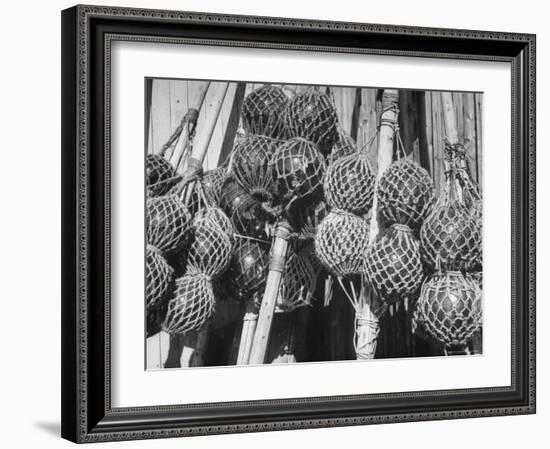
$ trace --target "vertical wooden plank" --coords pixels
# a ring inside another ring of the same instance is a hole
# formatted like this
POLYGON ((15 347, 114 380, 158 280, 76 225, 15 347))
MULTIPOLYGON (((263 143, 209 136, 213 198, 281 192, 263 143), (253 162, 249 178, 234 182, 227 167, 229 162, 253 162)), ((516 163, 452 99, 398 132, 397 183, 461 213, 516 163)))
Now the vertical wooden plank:
MULTIPOLYGON (((205 128, 208 124, 209 119, 218 109, 220 102, 224 102, 228 95, 220 99, 220 91, 222 91, 227 83, 215 82, 211 83, 207 93, 202 107, 199 113, 194 141, 194 146, 202 145, 209 136, 205 128)), ((209 147, 203 162, 203 167, 206 169, 213 168, 213 165, 217 163, 222 132, 221 126, 218 119, 216 123, 209 147), (215 149, 217 144, 218 148, 217 153, 215 149)), ((188 96, 190 104, 194 104, 194 94, 197 89, 194 84, 189 83, 189 89, 188 96)))
MULTIPOLYGON (((169 86, 170 121, 170 134, 171 136, 180 123, 182 119, 187 112, 189 107, 188 94, 188 80, 168 80, 169 86)), ((168 159, 170 159, 173 149, 169 149, 164 156, 168 159)))
POLYGON ((168 80, 154 79, 152 83, 152 97, 151 101, 152 127, 154 130, 152 146, 153 144, 153 153, 158 153, 171 134, 170 87, 168 80))
POLYGON ((152 154, 154 153, 153 138, 154 132, 154 128, 152 124, 152 114, 149 114, 149 128, 147 144, 147 154, 152 154))
POLYGON ((218 162, 224 135, 225 124, 227 121, 232 105, 236 87, 236 83, 230 83, 226 94, 223 103, 214 131, 203 165, 205 170, 212 169, 217 167, 218 162))
MULTIPOLYGON (((375 134, 377 127, 377 90, 370 88, 362 88, 360 94, 360 103, 357 136, 357 147, 362 149, 375 134)), ((375 141, 368 155, 373 168, 376 172, 377 168, 377 142, 375 141)))
POLYGON ((477 181, 480 191, 484 190, 483 189, 483 114, 482 116, 483 108, 483 93, 475 93, 475 115, 476 137, 476 156, 477 160, 476 169, 477 181))
POLYGON ((152 79, 146 79, 145 86, 145 115, 144 119, 145 123, 145 142, 146 146, 145 150, 146 154, 152 153, 152 137, 151 114, 152 92, 152 79))
POLYGON ((243 104, 246 87, 246 83, 238 82, 236 88, 231 109, 227 117, 224 136, 221 147, 218 163, 218 165, 223 164, 231 152, 233 148, 235 138, 241 117, 242 106, 243 104))
POLYGON ((340 126, 346 134, 351 135, 352 133, 353 110, 355 105, 357 88, 339 87, 334 87, 330 89, 332 95, 340 126))
POLYGON ((170 80, 170 96, 171 118, 171 130, 173 133, 189 109, 188 92, 188 85, 189 81, 185 80, 170 80))
POLYGON ((418 132, 417 107, 415 99, 415 92, 408 90, 401 90, 399 97, 399 106, 400 112, 399 117, 400 135, 404 146, 406 156, 407 155, 411 154, 417 144, 416 142, 418 138, 418 132))
POLYGON ((455 110, 456 121, 458 142, 463 144, 464 138, 464 113, 463 108, 464 96, 465 94, 461 92, 453 92, 452 97, 455 110))
POLYGON ((163 331, 162 331, 146 340, 146 365, 147 369, 160 369, 164 367, 164 363, 168 356, 169 344, 170 335, 163 331))
POLYGON ((463 144, 465 148, 467 161, 472 180, 477 183, 478 180, 477 175, 477 161, 476 150, 477 144, 476 140, 475 99, 473 93, 464 93, 463 114, 463 123, 464 127, 463 144))
POLYGON ((417 92, 417 100, 419 107, 419 158, 421 166, 425 168, 434 179, 433 152, 433 140, 432 123, 432 100, 430 92, 417 92))
MULTIPOLYGON (((224 134, 224 116, 227 117, 230 112, 236 87, 236 83, 230 83, 225 96, 222 100, 222 108, 218 117, 203 164, 205 170, 217 167, 218 161, 224 134)), ((219 90, 224 83, 212 83, 211 87, 207 93, 204 103, 199 115, 195 140, 204 138, 204 125, 209 117, 217 110, 219 98, 219 90)))
POLYGON ((163 360, 161 357, 160 344, 160 336, 161 335, 157 334, 153 336, 146 339, 146 369, 158 369, 162 368, 162 364, 163 360))
POLYGON ((439 196, 441 192, 441 187, 444 183, 443 163, 444 159, 444 142, 443 144, 444 133, 442 115, 441 97, 440 92, 431 92, 432 102, 432 142, 433 148, 434 180, 436 195, 439 196))

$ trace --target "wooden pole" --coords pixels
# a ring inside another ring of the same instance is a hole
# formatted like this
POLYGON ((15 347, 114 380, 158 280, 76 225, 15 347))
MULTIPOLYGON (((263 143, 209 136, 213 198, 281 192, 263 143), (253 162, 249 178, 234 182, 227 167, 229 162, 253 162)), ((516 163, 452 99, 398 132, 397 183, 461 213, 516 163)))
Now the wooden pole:
MULTIPOLYGON (((398 119, 398 90, 387 89, 383 91, 382 100, 382 106, 383 110, 381 118, 377 158, 377 165, 376 186, 378 184, 385 171, 389 168, 393 161, 393 152, 395 129, 398 119)), ((378 200, 377 195, 374 195, 372 209, 374 213, 370 223, 369 242, 373 242, 379 232, 379 224, 376 218, 376 213, 378 206, 378 200)))
POLYGON ((182 172, 185 159, 184 154, 189 142, 190 138, 189 134, 197 124, 199 112, 202 107, 211 82, 203 82, 198 87, 198 92, 195 103, 189 107, 187 114, 182 119, 182 128, 181 133, 177 139, 172 153, 169 160, 175 168, 178 173, 182 172))
POLYGON ((273 317, 282 277, 285 267, 289 241, 291 235, 292 229, 287 220, 281 220, 278 225, 275 231, 274 239, 271 250, 269 271, 267 277, 266 286, 259 313, 256 331, 254 337, 249 362, 251 364, 264 364, 273 317))
MULTIPOLYGON (((457 123, 456 110, 454 104, 453 97, 451 92, 441 92, 441 98, 443 119, 445 127, 446 138, 450 144, 459 144, 459 136, 457 123)), ((455 186, 457 197, 462 201, 462 189, 458 179, 455 179, 455 186)))
MULTIPOLYGON (((198 164, 202 165, 204 159, 211 141, 222 106, 230 84, 226 82, 224 83, 215 83, 211 85, 211 89, 215 89, 215 96, 212 104, 213 108, 212 113, 206 118, 204 126, 204 133, 198 134, 190 156, 186 161, 186 168, 190 166, 190 164, 198 164)), ((191 181, 188 185, 186 190, 185 203, 188 204, 190 200, 194 186, 194 181, 191 181)))
POLYGON ((252 299, 247 302, 245 314, 243 318, 242 328, 238 351, 237 360, 236 365, 247 365, 249 361, 253 340, 257 325, 258 319, 258 306, 253 298, 252 299))
MULTIPOLYGON (((206 116, 204 121, 201 126, 197 131, 197 144, 194 145, 190 157, 193 158, 195 164, 202 164, 206 155, 229 85, 229 83, 208 83, 198 85, 199 90, 196 104, 204 105, 204 101, 208 89, 212 89, 213 101, 213 110, 206 116)), ((171 359, 175 357, 172 345, 177 343, 182 346, 178 350, 181 367, 200 366, 204 363, 205 352, 208 340, 209 328, 208 323, 205 327, 192 336, 185 335, 179 338, 172 338, 170 341, 171 359), (183 343, 180 341, 183 337, 183 343)), ((185 198, 187 203, 190 199, 190 193, 193 187, 190 183, 187 187, 187 194, 185 198)), ((189 157, 185 162, 186 168, 189 166, 189 157)))
MULTIPOLYGON (((356 359, 371 359, 375 356, 380 326, 379 320, 382 308, 382 304, 373 291, 363 286, 358 310, 356 312, 356 359)), ((380 127, 377 161, 378 170, 376 180, 377 185, 385 170, 392 164, 395 129, 398 119, 398 101, 399 95, 397 90, 388 89, 383 91, 382 100, 382 113, 380 127)), ((373 242, 379 232, 379 224, 376 217, 378 199, 376 194, 373 201, 373 214, 370 225, 369 242, 373 242)))
MULTIPOLYGON (((214 99, 212 104, 213 109, 206 119, 204 133, 197 137, 197 141, 193 147, 191 157, 202 165, 207 153, 209 147, 226 97, 228 92, 229 83, 214 83, 210 85, 214 99)), ((198 331, 195 346, 190 352, 187 364, 182 360, 182 366, 204 366, 210 331, 210 323, 206 323, 204 327, 198 331)), ((188 184, 185 200, 186 204, 189 204, 194 186, 194 181, 188 184)))

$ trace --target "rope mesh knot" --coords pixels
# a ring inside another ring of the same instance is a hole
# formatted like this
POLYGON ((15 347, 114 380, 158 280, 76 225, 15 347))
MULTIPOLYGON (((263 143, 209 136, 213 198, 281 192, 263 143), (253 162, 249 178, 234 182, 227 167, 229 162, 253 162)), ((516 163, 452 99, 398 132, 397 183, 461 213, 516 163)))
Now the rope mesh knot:
POLYGON ((286 122, 290 137, 302 137, 316 144, 321 152, 326 155, 330 152, 338 136, 338 120, 335 108, 330 98, 326 95, 314 90, 309 90, 305 92, 297 95, 289 101, 286 110, 286 122))
POLYGON ((203 192, 206 200, 209 204, 208 205, 215 207, 221 207, 221 200, 222 188, 227 176, 226 167, 221 166, 214 169, 206 171, 203 176, 202 181, 203 192))
POLYGON ((187 256, 187 270, 197 271, 212 278, 220 276, 227 268, 231 260, 234 247, 233 231, 233 227, 230 221, 224 213, 219 208, 206 208, 198 214, 193 221, 191 242, 187 256))
POLYGON ((148 310, 161 304, 166 298, 171 285, 172 277, 174 271, 163 256, 159 252, 155 247, 148 247, 146 250, 146 306, 148 310))
POLYGON ((238 233, 257 238, 261 238, 266 236, 266 228, 271 219, 269 215, 264 209, 261 203, 253 197, 239 184, 232 178, 228 178, 224 184, 222 195, 222 206, 230 218, 233 225, 238 233))
POLYGON ((274 183, 269 163, 281 141, 264 136, 249 134, 237 140, 233 152, 232 174, 236 181, 241 184, 246 191, 261 201, 271 201, 274 194, 274 183))
POLYGON ((250 93, 246 98, 243 104, 242 115, 243 126, 247 133, 254 134, 263 135, 274 138, 285 138, 284 112, 288 99, 283 90, 275 86, 269 85, 265 85, 250 93))
POLYGON ((275 183, 277 195, 283 204, 289 205, 295 202, 300 203, 305 203, 316 200, 322 196, 322 181, 325 169, 325 161, 323 156, 312 143, 302 138, 294 138, 287 141, 280 146, 275 153, 270 163, 273 177, 275 183))
POLYGON ((475 331, 480 328, 482 316, 481 297, 481 291, 476 283, 470 279, 464 277, 460 272, 450 271, 442 274, 438 273, 423 285, 419 299, 413 316, 414 326, 420 326, 431 337, 447 347, 465 347, 475 331))
POLYGON ((315 203, 309 203, 305 205, 298 205, 295 207, 291 207, 288 212, 288 220, 292 228, 296 232, 297 241, 305 242, 314 240, 316 230, 318 226, 328 213, 328 209, 326 203, 323 201, 315 203))
POLYGON ((344 277, 363 273, 364 269, 364 256, 367 250, 368 245, 369 223, 365 220, 353 214, 341 211, 333 210, 325 217, 318 227, 315 237, 315 253, 322 264, 334 275, 344 277))
POLYGON ((393 163, 383 174, 379 181, 377 192, 378 198, 378 218, 385 227, 395 223, 406 225, 413 229, 418 229, 430 211, 434 201, 434 187, 433 182, 428 172, 415 162, 407 158, 403 158, 393 163))
POLYGON ((240 299, 248 299, 260 292, 264 291, 269 263, 269 257, 268 253, 264 247, 258 243, 247 238, 238 238, 236 249, 234 253, 228 275, 232 278, 232 282, 236 285, 237 295, 240 299))
POLYGON ((175 196, 164 196, 160 197, 147 198, 146 213, 146 239, 148 244, 155 247, 164 253, 170 253, 179 250, 184 246, 186 242, 191 220, 189 213, 181 201, 175 196))
POLYGON ((298 308, 311 305, 316 281, 316 274, 313 265, 305 253, 298 253, 291 251, 286 260, 284 275, 282 279, 277 300, 277 307, 279 312, 291 312, 298 308))
POLYGON ((481 265, 481 246, 482 240, 481 223, 474 218, 463 204, 458 200, 447 201, 443 198, 435 207, 424 223, 420 232, 422 256, 424 263, 433 270, 440 263, 440 267, 444 269, 454 269, 471 270, 481 265))
POLYGON ((480 290, 483 290, 483 272, 481 271, 475 271, 471 272, 466 272, 464 277, 468 278, 473 281, 479 286, 480 290))
POLYGON ((147 154, 145 163, 146 175, 146 185, 147 193, 149 197, 165 195, 179 179, 176 175, 175 169, 168 160, 157 154, 147 154))
POLYGON ((357 152, 357 147, 356 143, 352 137, 347 134, 343 132, 339 132, 338 137, 334 144, 330 153, 327 158, 328 162, 331 163, 342 157, 351 155, 357 152))
POLYGON ((331 207, 345 210, 353 213, 357 215, 365 215, 372 206, 375 183, 375 174, 365 152, 359 152, 351 155, 344 156, 329 164, 324 179, 324 191, 327 202, 331 207))
POLYGON ((169 333, 181 333, 183 334, 201 329, 212 315, 215 308, 215 298, 211 281, 208 275, 198 273, 189 273, 177 279, 175 283, 175 288, 173 296, 168 303, 166 315, 163 325, 163 329, 169 333))
POLYGON ((367 278, 380 297, 386 302, 392 303, 406 297, 412 298, 418 291, 423 281, 423 269, 420 254, 420 243, 412 234, 412 230, 405 225, 396 224, 372 243, 366 254, 366 270, 367 278))

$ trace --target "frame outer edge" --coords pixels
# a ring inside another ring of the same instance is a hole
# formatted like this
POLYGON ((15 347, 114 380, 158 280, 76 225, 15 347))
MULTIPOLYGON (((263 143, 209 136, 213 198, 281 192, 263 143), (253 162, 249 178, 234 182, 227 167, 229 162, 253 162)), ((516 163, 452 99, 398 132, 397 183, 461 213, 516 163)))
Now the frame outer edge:
POLYGON ((62 214, 62 283, 61 297, 62 303, 61 338, 62 349, 61 384, 61 436, 74 442, 78 441, 78 418, 79 412, 78 401, 79 391, 77 366, 79 345, 77 331, 78 293, 77 284, 77 193, 77 121, 78 107, 76 83, 77 71, 77 24, 78 8, 74 7, 61 12, 62 31, 61 47, 62 57, 61 77, 62 91, 61 133, 62 157, 61 163, 62 187, 61 192, 62 214))
MULTIPOLYGON (((77 442, 106 441, 231 433, 370 424, 505 415, 535 412, 535 270, 535 68, 535 35, 524 34, 428 28, 409 26, 381 25, 297 19, 243 16, 80 5, 63 12, 63 27, 76 35, 71 47, 74 51, 71 56, 64 50, 63 66, 74 61, 73 67, 75 86, 71 91, 78 108, 70 112, 64 100, 63 105, 63 170, 69 169, 73 172, 63 175, 63 191, 72 186, 72 193, 63 193, 63 223, 73 220, 74 228, 66 225, 68 231, 75 229, 75 242, 63 232, 63 311, 72 311, 79 317, 74 326, 63 325, 63 340, 68 337, 73 341, 63 345, 63 376, 72 385, 63 385, 63 409, 62 428, 63 436, 77 442), (88 174, 87 155, 88 37, 88 23, 91 16, 107 16, 137 18, 162 21, 219 23, 313 29, 419 35, 435 37, 449 37, 507 41, 524 43, 528 54, 528 67, 525 72, 528 76, 528 122, 522 128, 530 134, 527 140, 528 186, 528 283, 528 349, 529 377, 526 381, 529 398, 526 405, 472 410, 460 410, 338 418, 308 419, 293 421, 278 421, 260 424, 233 424, 171 429, 157 429, 116 432, 89 432, 87 418, 87 316, 87 266, 88 174), (66 119, 75 121, 75 127, 69 132, 66 119), (77 266, 70 271, 69 263, 74 263, 76 257, 77 266), (78 347, 71 354, 68 346, 74 347, 76 342, 78 347), (76 289, 68 292, 71 281, 76 289), (65 280, 72 273, 76 273, 72 280, 65 280), (70 410, 76 415, 74 419, 68 416, 70 410), (76 290, 78 300, 76 304, 73 295, 76 290), (75 166, 79 176, 75 180, 75 166), (78 152, 72 146, 76 142, 78 152), (76 138, 69 141, 70 134, 76 138), (70 368, 71 358, 75 362, 70 368), (70 157, 76 163, 70 164, 70 157), (69 204, 71 197, 75 202, 69 204)), ((67 76, 63 82, 65 92, 67 76)))

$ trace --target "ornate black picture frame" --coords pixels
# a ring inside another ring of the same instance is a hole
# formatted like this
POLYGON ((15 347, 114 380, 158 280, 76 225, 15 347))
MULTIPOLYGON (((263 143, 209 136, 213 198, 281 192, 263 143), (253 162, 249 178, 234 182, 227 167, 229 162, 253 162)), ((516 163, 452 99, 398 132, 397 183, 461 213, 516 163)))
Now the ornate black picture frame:
POLYGON ((76 442, 106 441, 337 426, 535 413, 535 35, 523 34, 287 19, 91 6, 76 6, 62 12, 62 424, 62 436, 76 442), (224 403, 144 407, 132 409, 111 407, 110 348, 110 100, 111 43, 118 40, 169 43, 184 43, 331 52, 410 56, 455 59, 501 61, 511 64, 512 126, 512 323, 511 386, 460 390, 318 397, 224 403))

